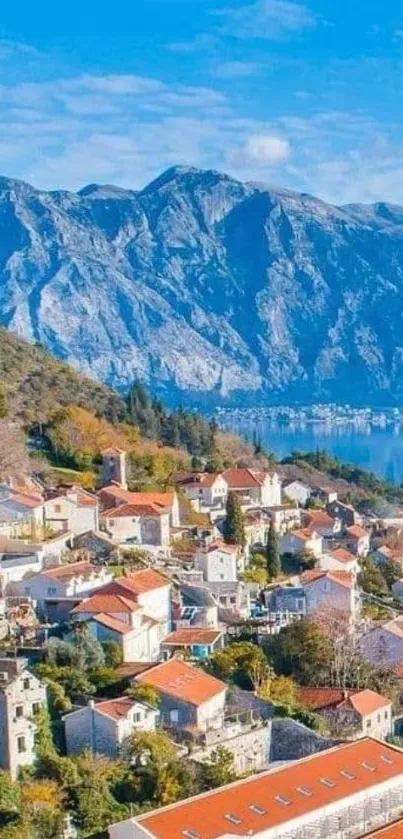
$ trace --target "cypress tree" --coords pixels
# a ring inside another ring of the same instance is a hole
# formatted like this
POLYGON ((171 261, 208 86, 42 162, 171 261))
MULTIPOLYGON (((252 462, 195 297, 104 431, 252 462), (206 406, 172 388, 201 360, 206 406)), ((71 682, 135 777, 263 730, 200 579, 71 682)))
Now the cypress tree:
POLYGON ((228 494, 226 506, 226 517, 223 532, 225 543, 236 544, 244 549, 246 542, 244 522, 244 517, 240 501, 236 493, 230 491, 228 494))
POLYGON ((279 574, 281 570, 281 564, 277 534, 272 520, 270 523, 266 548, 266 566, 269 579, 275 579, 279 574))

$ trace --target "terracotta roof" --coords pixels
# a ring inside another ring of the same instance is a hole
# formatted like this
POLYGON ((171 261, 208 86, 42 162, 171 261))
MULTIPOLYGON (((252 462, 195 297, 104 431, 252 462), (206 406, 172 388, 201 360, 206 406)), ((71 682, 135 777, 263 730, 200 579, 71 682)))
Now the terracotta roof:
POLYGON ((117 585, 138 594, 144 593, 171 585, 171 580, 155 569, 149 568, 144 568, 127 575, 120 577, 116 582, 117 585))
POLYGON ((246 468, 230 468, 223 472, 223 477, 230 489, 244 489, 254 488, 262 485, 261 473, 258 473, 246 468))
POLYGON ((126 490, 119 486, 115 485, 111 485, 101 489, 98 494, 102 502, 109 500, 112 503, 120 500, 125 503, 139 505, 157 504, 164 507, 172 507, 175 496, 175 492, 133 492, 126 490))
POLYGON ((376 831, 364 835, 363 839, 402 839, 403 835, 403 818, 398 821, 387 827, 378 828, 376 831))
POLYGON ((43 499, 38 496, 22 493, 11 491, 9 497, 4 499, 4 501, 13 501, 32 509, 43 505, 43 499))
POLYGON ((101 451, 101 454, 115 454, 117 453, 122 454, 126 454, 126 451, 121 449, 117 447, 111 446, 101 451))
POLYGON ((104 715, 116 721, 126 718, 133 707, 137 704, 136 700, 126 697, 121 697, 116 699, 99 702, 95 704, 95 709, 104 715))
POLYGON ((164 694, 169 695, 196 706, 200 706, 227 689, 227 685, 223 682, 208 674, 199 668, 174 658, 155 667, 143 674, 136 677, 136 681, 151 685, 164 694))
POLYGON ((208 554, 217 551, 219 551, 230 554, 238 553, 239 549, 237 545, 233 544, 228 544, 224 542, 214 542, 204 547, 199 549, 199 553, 208 554))
POLYGON ((161 506, 155 503, 145 504, 131 504, 123 504, 115 508, 108 509, 101 514, 101 518, 105 520, 113 519, 123 517, 159 517, 162 515, 169 513, 169 508, 161 506))
POLYGON ((325 526, 332 527, 335 523, 335 519, 325 512, 320 510, 316 511, 310 511, 306 514, 305 518, 309 521, 310 525, 325 526))
POLYGON ((370 690, 361 690, 345 691, 333 688, 299 687, 297 693, 299 701, 311 710, 315 711, 324 710, 330 708, 349 708, 355 711, 361 716, 366 716, 386 707, 390 704, 390 700, 370 690))
POLYGON ((300 576, 300 580, 305 585, 310 584, 322 578, 326 578, 347 588, 351 588, 353 584, 353 577, 351 572, 334 570, 336 571, 330 571, 315 569, 304 571, 300 576))
POLYGON ((193 831, 205 839, 215 839, 226 834, 244 836, 263 833, 306 815, 312 819, 316 811, 360 792, 366 792, 388 780, 403 775, 403 753, 399 750, 377 741, 366 738, 354 742, 340 745, 274 770, 270 770, 141 816, 135 820, 155 839, 183 839, 183 831, 193 831), (233 813, 236 820, 227 817, 233 813))
POLYGON ((403 561, 403 553, 402 549, 393 549, 386 545, 383 545, 376 549, 376 552, 383 554, 387 558, 392 560, 396 560, 403 561))
POLYGON ((110 594, 100 592, 84 600, 71 610, 71 614, 88 613, 98 614, 103 613, 109 614, 124 613, 130 613, 136 611, 139 607, 131 600, 119 594, 110 594))
POLYGON ((202 628, 202 627, 200 628, 180 628, 166 636, 162 642, 163 645, 174 646, 207 645, 212 644, 220 638, 223 634, 223 630, 211 629, 202 628))
POLYGON ((357 562, 357 557, 353 554, 347 550, 343 548, 338 548, 333 551, 329 551, 329 556, 335 559, 339 562, 344 563, 357 562))
POLYGON ((355 538, 359 539, 369 535, 368 531, 358 525, 353 525, 347 528, 347 533, 355 538))
POLYGON ((86 561, 76 562, 77 563, 66 564, 47 569, 46 568, 41 572, 44 576, 64 582, 67 582, 72 579, 79 576, 88 577, 95 573, 95 574, 99 575, 101 568, 86 561))
POLYGON ((100 613, 94 615, 91 620, 104 626, 121 635, 126 634, 132 630, 132 627, 126 623, 107 614, 100 613))
POLYGON ((221 474, 213 473, 191 472, 189 473, 179 474, 173 477, 174 483, 179 486, 193 485, 197 484, 203 487, 212 487, 217 479, 222 476, 219 475, 221 474))
POLYGON ((98 502, 96 497, 85 494, 85 495, 80 493, 77 497, 78 505, 78 506, 85 507, 96 507, 98 502))

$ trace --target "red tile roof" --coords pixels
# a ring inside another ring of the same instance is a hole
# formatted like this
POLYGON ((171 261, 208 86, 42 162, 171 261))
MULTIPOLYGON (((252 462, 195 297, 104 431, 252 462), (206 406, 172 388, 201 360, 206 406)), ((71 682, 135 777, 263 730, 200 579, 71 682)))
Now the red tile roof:
POLYGON ((100 613, 93 615, 92 620, 121 635, 124 635, 131 631, 132 627, 123 621, 122 621, 107 614, 100 613))
POLYGON ((348 527, 346 532, 351 536, 352 536, 357 539, 360 539, 364 537, 369 535, 368 531, 365 530, 365 529, 358 525, 353 525, 349 527, 348 527))
POLYGON ((99 576, 100 570, 99 566, 94 565, 86 561, 82 561, 80 562, 66 564, 43 570, 42 574, 47 577, 65 582, 66 582, 77 577, 89 577, 94 574, 99 576))
POLYGON ((150 684, 162 693, 179 699, 192 705, 199 706, 213 698, 227 689, 227 685, 223 682, 208 674, 199 668, 174 658, 155 667, 143 674, 136 677, 136 681, 146 684, 150 684))
POLYGON ((163 507, 172 507, 175 497, 175 492, 133 492, 126 490, 119 486, 115 485, 111 485, 101 489, 97 495, 105 505, 109 504, 114 506, 118 506, 116 502, 122 501, 122 503, 139 505, 157 504, 163 507))
POLYGON ((403 835, 403 818, 398 821, 387 827, 383 827, 378 829, 374 832, 365 835, 364 839, 402 839, 403 835))
POLYGON ((315 711, 324 710, 330 708, 348 708, 355 711, 362 717, 366 716, 384 708, 391 704, 389 699, 370 690, 364 690, 344 691, 340 689, 308 687, 299 687, 297 693, 299 701, 311 710, 315 711))
POLYGON ((215 642, 223 635, 223 630, 200 628, 188 628, 180 628, 168 635, 162 642, 163 645, 172 646, 176 646, 207 645, 213 644, 215 642))
POLYGON ((262 485, 263 481, 262 480, 261 473, 255 472, 250 469, 244 468, 230 468, 223 472, 223 477, 230 489, 248 489, 257 487, 262 485))
POLYGON ((172 585, 171 580, 155 569, 149 568, 144 568, 121 577, 116 581, 116 585, 129 590, 137 594, 141 594, 172 585))
POLYGON ((209 544, 205 547, 199 549, 200 553, 207 554, 217 551, 219 551, 230 554, 238 553, 239 549, 238 545, 232 544, 228 544, 224 542, 218 542, 218 541, 209 544))
POLYGON ((353 576, 351 572, 335 570, 336 571, 330 571, 315 569, 304 571, 300 576, 300 579, 303 585, 308 585, 320 579, 325 578, 330 580, 347 588, 352 588, 354 581, 353 576))
POLYGON ((403 775, 403 752, 380 742, 366 738, 352 743, 344 744, 273 770, 265 772, 138 817, 136 821, 155 839, 183 839, 183 830, 195 831, 205 839, 216 839, 226 834, 245 836, 264 832, 305 815, 312 819, 316 810, 338 802, 358 792, 365 792, 390 779, 403 775), (229 820, 228 813, 239 819, 239 824, 229 820), (343 774, 347 771, 352 777, 343 774), (306 789, 313 794, 306 794, 306 789), (373 765, 376 771, 370 770, 373 765), (323 783, 328 779, 330 784, 323 783))
POLYGON ((313 510, 306 514, 305 518, 308 521, 310 525, 315 525, 325 527, 332 527, 335 523, 335 519, 328 514, 324 511, 320 510, 316 511, 313 510))
POLYGON ((169 514, 169 507, 163 507, 155 503, 143 504, 136 504, 132 503, 128 504, 123 504, 117 507, 107 509, 101 514, 101 518, 104 520, 126 517, 159 517, 165 514, 169 514))
POLYGON ((357 562, 357 557, 353 554, 347 550, 343 548, 338 548, 333 551, 329 551, 329 556, 335 559, 339 562, 344 563, 357 562))
MULTIPOLYGON (((10 500, 14 501, 29 508, 33 509, 37 507, 42 506, 44 500, 38 496, 22 493, 11 491, 10 500)), ((8 500, 7 498, 3 500, 8 500)))
POLYGON ((128 714, 137 703, 136 700, 126 697, 121 697, 116 699, 99 702, 95 704, 95 710, 116 721, 127 718, 128 714))
POLYGON ((311 530, 307 528, 291 531, 287 535, 294 536, 298 538, 303 541, 308 541, 313 538, 317 538, 318 536, 314 529, 311 530))
POLYGON ((131 600, 119 594, 109 594, 102 591, 84 600, 71 610, 71 614, 89 613, 97 614, 104 613, 108 614, 129 613, 136 611, 139 607, 131 600))

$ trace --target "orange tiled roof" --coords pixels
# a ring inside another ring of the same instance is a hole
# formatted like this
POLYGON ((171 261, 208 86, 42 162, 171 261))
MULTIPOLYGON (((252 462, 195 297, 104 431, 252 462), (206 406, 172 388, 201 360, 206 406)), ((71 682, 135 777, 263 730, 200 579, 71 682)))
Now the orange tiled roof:
POLYGON ((131 600, 119 594, 112 594, 100 592, 84 600, 71 610, 71 614, 90 613, 97 614, 104 613, 108 614, 125 613, 130 613, 136 611, 139 607, 131 600))
POLYGON ((219 551, 230 554, 238 553, 239 547, 234 544, 230 544, 223 542, 216 541, 200 549, 200 553, 208 554, 218 550, 219 551))
POLYGON ((369 535, 368 531, 358 525, 353 525, 347 528, 347 533, 355 538, 359 539, 369 535))
POLYGON ((79 576, 87 577, 94 573, 99 575, 100 571, 99 567, 92 564, 86 561, 82 561, 74 563, 57 566, 53 568, 46 569, 42 572, 44 576, 64 582, 68 582, 69 580, 79 576))
POLYGON ((111 485, 100 489, 98 495, 102 501, 109 501, 113 503, 113 501, 119 500, 128 504, 157 504, 164 507, 172 507, 175 495, 174 492, 133 492, 123 489, 123 487, 115 485, 111 485))
POLYGON ((370 834, 366 834, 362 839, 402 839, 403 835, 403 818, 398 821, 387 827, 378 828, 375 832, 371 832, 370 834))
POLYGON ((318 536, 314 529, 302 528, 302 529, 290 531, 288 535, 295 536, 303 541, 308 541, 318 536))
POLYGON ((223 477, 230 489, 247 489, 256 487, 262 485, 261 473, 258 473, 246 468, 231 468, 223 471, 223 477))
POLYGON ((180 628, 168 635, 163 641, 163 645, 174 646, 187 646, 200 644, 203 645, 207 645, 212 644, 222 636, 223 630, 201 628, 188 628, 180 628))
POLYGON ((329 571, 317 569, 304 571, 300 576, 302 583, 306 585, 314 582, 322 578, 326 578, 347 588, 351 588, 353 584, 353 577, 351 572, 334 570, 336 571, 329 571))
POLYGON ((101 518, 105 520, 126 517, 158 517, 169 513, 169 508, 161 506, 155 503, 143 504, 136 504, 132 503, 126 504, 125 503, 115 508, 109 508, 101 514, 101 518))
POLYGON ((361 716, 366 716, 386 707, 390 704, 390 700, 370 690, 361 690, 345 691, 333 688, 299 687, 297 692, 299 701, 311 710, 315 711, 324 710, 328 708, 349 708, 355 711, 361 716))
POLYGON ((42 506, 44 500, 38 496, 33 495, 24 493, 11 491, 10 500, 14 501, 18 503, 26 506, 33 509, 37 507, 42 506))
POLYGON ((140 594, 171 585, 171 580, 155 569, 149 568, 144 568, 121 577, 114 583, 122 588, 130 590, 136 594, 140 594))
POLYGON ((347 550, 343 548, 338 548, 333 551, 328 552, 330 556, 338 561, 343 563, 356 562, 358 558, 353 554, 347 550))
POLYGON ((99 702, 95 704, 95 709, 99 712, 118 722, 121 718, 126 718, 131 709, 137 704, 135 700, 128 697, 121 697, 116 699, 99 702))
POLYGON ((367 738, 341 745, 294 762, 290 765, 256 775, 178 803, 138 817, 136 821, 157 839, 183 839, 183 831, 188 830, 202 835, 203 839, 215 839, 226 834, 245 836, 264 832, 306 815, 314 818, 315 811, 342 800, 359 792, 369 791, 380 784, 403 774, 403 752, 378 741, 367 738), (229 814, 233 814, 240 822, 227 819, 229 814))
POLYGON ((310 525, 325 526, 332 527, 335 523, 335 519, 324 511, 320 510, 315 511, 313 510, 306 514, 306 519, 309 521, 310 525))
POLYGON ((122 621, 107 614, 102 613, 98 613, 93 615, 92 620, 112 630, 121 635, 126 634, 131 631, 132 627, 123 621, 122 621))
POLYGON ((199 668, 177 659, 171 659, 136 677, 136 681, 151 685, 164 694, 169 695, 196 706, 202 705, 227 689, 227 685, 223 682, 205 672, 199 668))

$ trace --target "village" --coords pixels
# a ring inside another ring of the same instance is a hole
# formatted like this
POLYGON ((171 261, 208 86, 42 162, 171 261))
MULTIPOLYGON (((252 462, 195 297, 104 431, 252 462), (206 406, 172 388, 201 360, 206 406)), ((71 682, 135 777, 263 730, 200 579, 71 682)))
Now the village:
MULTIPOLYGON (((257 832, 260 823, 266 837, 359 837, 398 818, 403 805, 403 755, 399 752, 403 720, 403 512, 397 507, 381 516, 368 510, 364 514, 345 500, 335 481, 302 480, 281 463, 275 471, 233 466, 221 472, 192 471, 172 474, 171 487, 164 491, 130 491, 127 452, 112 446, 103 452, 98 488, 94 493, 74 484, 46 485, 32 475, 11 478, 0 485, 0 727, 0 766, 15 780, 37 763, 42 711, 57 724, 59 752, 69 758, 89 753, 119 760, 134 737, 164 734, 177 756, 206 774, 214 768, 219 780, 201 788, 215 801, 214 788, 231 781, 238 785, 243 816, 230 791, 223 792, 224 822, 216 834, 257 832), (266 778, 276 803, 274 809, 258 803, 266 778), (353 807, 347 789, 358 776, 353 807), (295 794, 298 820, 293 828, 295 794)), ((168 802, 184 825, 178 833, 164 830, 164 814, 126 818, 109 828, 111 839, 148 836, 203 838, 202 825, 175 797, 168 802)), ((78 835, 73 817, 64 828, 65 836, 78 835)))

